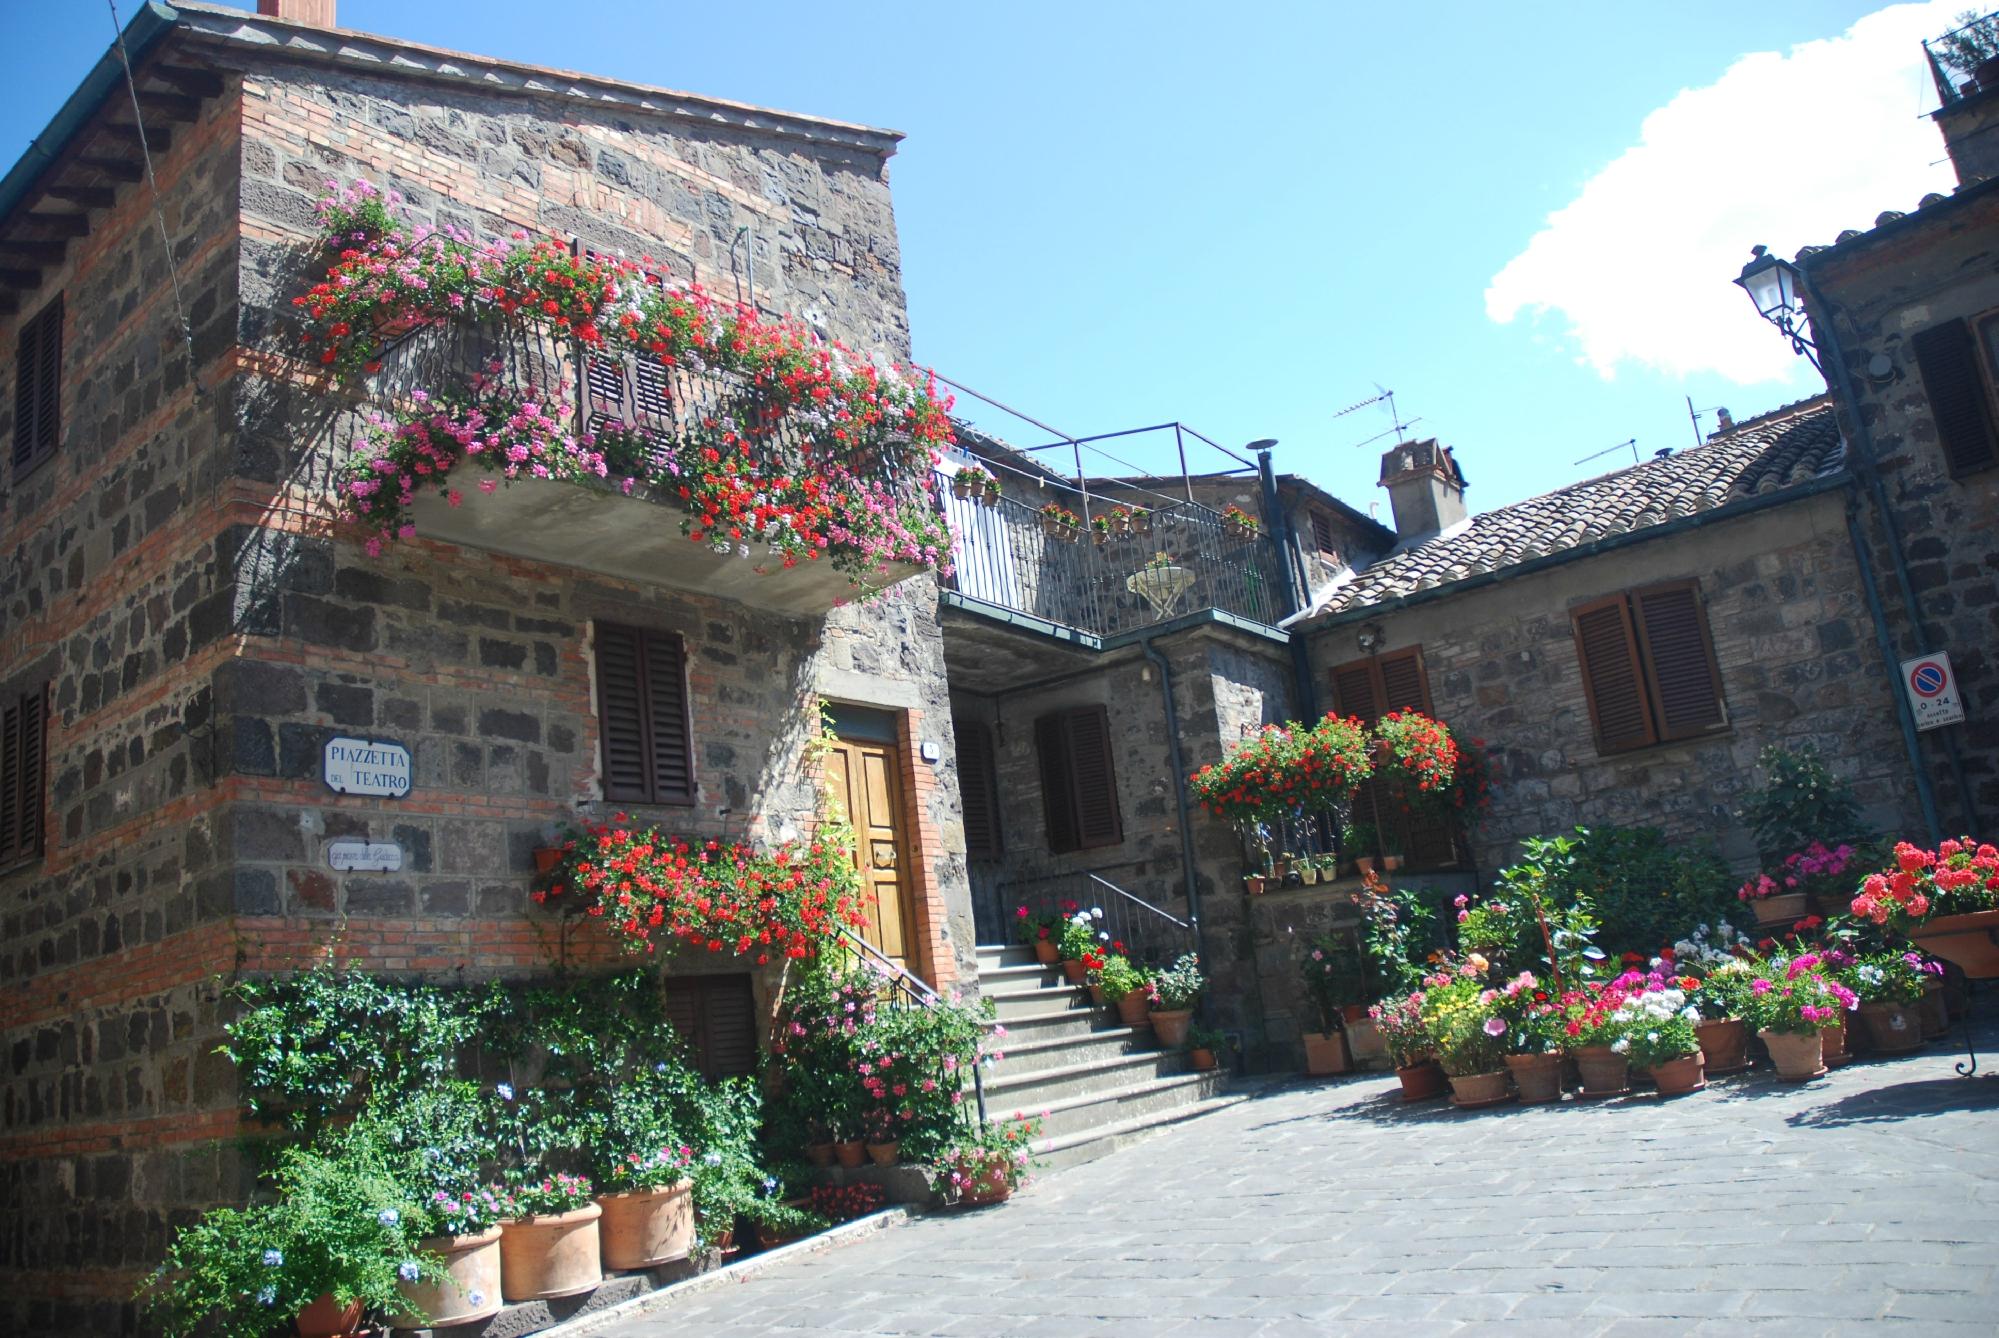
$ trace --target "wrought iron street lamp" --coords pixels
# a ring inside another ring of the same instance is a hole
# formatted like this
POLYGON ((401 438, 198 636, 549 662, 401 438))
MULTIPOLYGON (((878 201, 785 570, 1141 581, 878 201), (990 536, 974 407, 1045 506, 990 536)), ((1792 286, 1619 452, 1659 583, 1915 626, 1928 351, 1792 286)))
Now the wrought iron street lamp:
POLYGON ((1814 343, 1802 332, 1808 321, 1804 307, 1802 274, 1795 265, 1769 253, 1763 244, 1752 249, 1752 259, 1743 268, 1735 282, 1748 293, 1759 314, 1791 341, 1794 352, 1805 356, 1822 372, 1814 343))

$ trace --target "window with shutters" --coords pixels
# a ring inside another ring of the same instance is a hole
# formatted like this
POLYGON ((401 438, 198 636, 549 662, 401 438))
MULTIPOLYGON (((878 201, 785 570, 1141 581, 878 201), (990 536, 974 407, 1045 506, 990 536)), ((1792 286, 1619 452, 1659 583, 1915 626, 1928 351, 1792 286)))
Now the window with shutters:
POLYGON ((21 478, 54 455, 60 437, 60 408, 63 301, 59 295, 19 327, 16 355, 16 403, 12 460, 14 477, 21 478))
POLYGON ((954 726, 968 859, 997 860, 1003 856, 994 755, 991 729, 981 721, 956 721, 954 726))
POLYGON ((1310 512, 1311 531, 1314 544, 1320 554, 1328 560, 1338 563, 1341 559, 1337 544, 1336 531, 1331 517, 1325 512, 1314 510, 1310 512))
POLYGON ((1599 753, 1609 754, 1712 733, 1729 726, 1717 666, 1698 586, 1690 580, 1642 588, 1592 601, 1572 610, 1572 622, 1586 700, 1599 753))
MULTIPOLYGON (((1370 727, 1391 710, 1412 710, 1434 715, 1421 646, 1411 646, 1392 652, 1344 663, 1332 669, 1333 709, 1340 714, 1355 716, 1370 727)), ((1354 796, 1354 817, 1399 837, 1399 844, 1412 870, 1455 866, 1459 858, 1456 834, 1450 823, 1437 813, 1404 813, 1395 808, 1386 787, 1376 779, 1364 783, 1354 796)))
POLYGON ((605 797, 613 801, 690 806, 696 799, 684 642, 678 634, 600 622, 596 627, 594 640, 605 797))
POLYGON ((666 1016, 689 1047, 691 1060, 699 1072, 709 1080, 754 1074, 758 1065, 758 1020, 751 978, 746 972, 720 975, 669 976, 663 985, 666 1016))
POLYGON ((1123 837, 1106 708, 1098 704, 1054 713, 1036 720, 1036 737, 1049 849, 1056 854, 1120 844, 1123 837))
POLYGON ((0 866, 36 859, 43 852, 45 828, 44 791, 46 756, 47 686, 43 685, 0 702, 0 866))

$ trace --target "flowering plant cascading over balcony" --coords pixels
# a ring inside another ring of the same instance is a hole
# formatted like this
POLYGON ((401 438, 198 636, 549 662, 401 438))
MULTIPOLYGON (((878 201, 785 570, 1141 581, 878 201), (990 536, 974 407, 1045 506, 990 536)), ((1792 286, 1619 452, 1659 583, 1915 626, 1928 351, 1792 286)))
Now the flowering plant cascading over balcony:
POLYGON ((331 189, 319 208, 330 263, 324 279, 294 301, 303 314, 305 342, 336 383, 352 383, 381 371, 387 346, 431 333, 459 340, 497 326, 526 356, 451 368, 442 383, 410 386, 372 413, 340 485, 338 508, 370 533, 369 549, 418 533, 418 497, 434 493, 453 507, 472 502, 458 472, 469 463, 482 474, 474 490, 487 495, 517 479, 593 482, 678 508, 682 534, 715 552, 760 559, 757 571, 826 560, 865 590, 900 567, 950 571, 952 538, 933 495, 936 453, 952 441, 948 398, 915 369, 876 365, 788 320, 766 321, 750 308, 721 303, 696 287, 670 288, 641 263, 578 254, 546 238, 477 244, 461 234, 406 226, 395 195, 360 182, 331 189), (618 409, 633 403, 632 421, 597 411, 580 431, 575 383, 587 379, 591 396, 609 384, 618 409))

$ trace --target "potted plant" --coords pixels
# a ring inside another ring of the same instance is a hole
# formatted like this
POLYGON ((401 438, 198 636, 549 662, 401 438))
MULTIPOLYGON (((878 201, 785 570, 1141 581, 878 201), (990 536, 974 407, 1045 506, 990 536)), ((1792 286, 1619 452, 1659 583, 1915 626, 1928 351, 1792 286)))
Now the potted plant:
POLYGON ((1131 509, 1123 505, 1114 505, 1108 510, 1107 517, 1110 531, 1114 536, 1123 537, 1131 532, 1131 509))
POLYGON ((1701 1016, 1695 1024, 1696 1039, 1702 1051, 1707 1075, 1720 1076, 1745 1071, 1749 1066, 1747 1013, 1755 970, 1743 959, 1731 958, 1714 967, 1697 985, 1692 998, 1701 1016))
POLYGON ((603 1210, 593 1199, 591 1182, 585 1177, 556 1172, 516 1175, 501 1200, 505 1216, 500 1244, 502 1263, 502 1294, 509 1302, 574 1296, 592 1290, 603 1282, 599 1225, 603 1210))
POLYGON ((1058 937, 1058 948, 1064 972, 1071 984, 1083 984, 1089 970, 1083 957, 1108 939, 1108 935, 1098 928, 1104 914, 1100 908, 1077 909, 1063 921, 1058 937))
POLYGON ((1889 949, 1859 957, 1847 976, 1861 1001, 1857 1015, 1870 1047, 1880 1054, 1899 1054, 1919 1049, 1925 1043, 1920 1009, 1932 965, 1914 951, 1897 952, 1889 949))
POLYGON ((900 1158, 900 1139, 895 1118, 895 1111, 886 1106, 878 1105, 869 1108, 862 1117, 863 1137, 868 1160, 874 1165, 889 1166, 897 1164, 900 1158))
POLYGON ((1130 511, 1130 529, 1133 534, 1141 536, 1151 535, 1153 528, 1153 511, 1142 507, 1133 507, 1130 511))
POLYGON ((197 1333, 225 1338, 263 1338, 280 1325, 293 1322, 302 1338, 359 1333, 364 1316, 402 1310, 399 1282, 438 1278, 439 1263, 416 1247, 423 1210, 397 1182, 381 1149, 363 1136, 339 1140, 330 1151, 301 1146, 286 1148, 272 1177, 278 1200, 241 1209, 217 1208, 175 1233, 163 1262, 142 1286, 138 1298, 149 1319, 172 1338, 188 1338, 197 1333))
POLYGON ((1342 828, 1339 845, 1341 850, 1353 863, 1359 873, 1364 876, 1372 874, 1376 871, 1376 830, 1373 824, 1363 821, 1350 821, 1342 828))
POLYGON ((1024 904, 1016 907, 1013 929, 1015 940, 1031 947, 1038 961, 1045 965, 1053 965, 1061 960, 1058 936, 1065 917, 1052 910, 1034 911, 1024 904))
POLYGON ((1531 972, 1524 972, 1506 984, 1495 1004, 1495 1015, 1506 1024, 1504 1061, 1521 1104, 1546 1104, 1560 1101, 1564 1093, 1559 1004, 1531 972))
POLYGON ((491 1099, 479 1083, 430 1079, 415 1093, 376 1093, 345 1138, 375 1138, 393 1160, 398 1181, 419 1203, 423 1212, 410 1225, 421 1235, 416 1248, 440 1261, 440 1274, 399 1279, 397 1286, 405 1304, 391 1318, 398 1327, 417 1328, 472 1323, 498 1313, 502 1305, 499 1251, 501 1200, 482 1175, 495 1158, 491 1099))
POLYGON ((1974 10, 1957 15, 1962 25, 1929 45, 1939 61, 1952 70, 1973 80, 1979 89, 1999 87, 1999 16, 1974 17, 1978 12, 1974 10))
POLYGON ((1564 1053, 1576 1063, 1581 1095, 1589 1097, 1620 1095, 1629 1090, 1629 1019, 1619 1011, 1624 998, 1621 991, 1614 987, 1598 986, 1580 991, 1563 1007, 1564 1053))
POLYGON ((963 1206, 979 1206, 1002 1202, 1026 1180, 1033 1165, 1033 1142, 1041 1135, 1039 1121, 1018 1115, 1008 1119, 991 1121, 982 1128, 964 1128, 936 1155, 927 1172, 932 1190, 963 1206))
POLYGON ((1223 508, 1222 519, 1224 533, 1232 539, 1245 541, 1256 537, 1260 530, 1260 521, 1237 505, 1231 504, 1223 508))
POLYGON ((992 476, 984 469, 974 465, 967 465, 959 468, 954 475, 952 485, 954 495, 961 499, 971 499, 985 492, 989 484, 994 482, 992 476))
POLYGON ((1867 877, 1850 906, 1855 917, 1902 933, 1926 954, 1955 964, 1971 979, 1999 978, 1999 848, 1967 837, 1945 840, 1932 852, 1902 841, 1895 846, 1892 867, 1867 877))
POLYGON ((1807 894, 1793 882, 1790 887, 1760 871, 1737 889, 1737 898, 1752 910, 1759 927, 1790 927, 1807 914, 1807 894))
POLYGON ((1056 501, 1048 501, 1039 510, 1045 535, 1066 542, 1073 542, 1080 522, 1076 514, 1056 501))
POLYGON ((1101 971, 1103 996, 1117 1007, 1122 1024, 1129 1027, 1147 1027, 1151 1026, 1150 1009, 1154 995, 1150 977, 1146 970, 1119 954, 1111 954, 1101 971))
POLYGON ((1111 953, 1100 945, 1086 951, 1082 960, 1085 969, 1084 984, 1089 993, 1093 1005, 1102 1005, 1107 1001, 1102 987, 1103 970, 1109 960, 1111 953))
POLYGON ((1303 1034, 1307 1075, 1320 1076, 1348 1071, 1354 1058, 1353 1029, 1358 1024, 1349 1015, 1350 1011, 1366 1019, 1366 1009, 1355 1006, 1357 1000, 1367 997, 1370 970, 1360 946, 1349 933, 1332 931, 1310 942, 1301 963, 1301 983, 1320 1030, 1303 1034))
POLYGON ((1688 1009, 1683 1007, 1647 1016, 1633 1025, 1628 1034, 1628 1058, 1633 1065, 1650 1073, 1660 1095, 1666 1097, 1681 1095, 1702 1089, 1706 1086, 1703 1057, 1688 1009))
POLYGON ((1383 871, 1392 873, 1400 870, 1404 862, 1403 840, 1399 830, 1393 823, 1381 829, 1380 844, 1382 852, 1380 861, 1383 871))
POLYGON ((1417 991, 1406 994, 1397 994, 1370 1007, 1369 1015, 1376 1025, 1394 1064, 1404 1101, 1419 1101, 1445 1095, 1446 1078, 1435 1057, 1434 1044, 1424 1017, 1425 992, 1417 991))
POLYGON ((989 474, 984 481, 981 496, 982 505, 992 508, 999 506, 1003 496, 1003 485, 998 476, 989 474))
POLYGON ((1217 1055, 1226 1047, 1226 1035, 1218 1029, 1197 1023, 1190 1027, 1186 1041, 1190 1066, 1194 1071, 1203 1072, 1217 1068, 1217 1055))
POLYGON ((1461 1108, 1482 1108, 1511 1100, 1510 1080, 1504 1061, 1509 1027, 1496 1008, 1497 997, 1480 975, 1457 975, 1427 990, 1422 1007, 1425 1028, 1443 1071, 1451 1082, 1453 1103, 1461 1108))
POLYGON ((1778 957, 1763 963, 1751 983, 1749 1020, 1768 1049, 1781 1080, 1800 1083, 1823 1075, 1827 1071, 1823 1059, 1823 1030, 1838 1019, 1846 1004, 1840 996, 1853 997, 1817 970, 1818 956, 1806 953, 1788 961, 1778 957))
POLYGON ((1164 1047, 1177 1047, 1186 1040, 1194 1008, 1205 988, 1205 978, 1199 968, 1198 954, 1188 953, 1177 958, 1172 965, 1158 972, 1152 979, 1153 991, 1150 1018, 1158 1042, 1164 1047))
POLYGON ((689 1170, 694 1157, 689 1146, 677 1142, 670 1129, 636 1147, 622 1139, 607 1144, 598 1163, 604 1168, 599 1183, 609 1188, 594 1199, 602 1211, 599 1226, 603 1264, 613 1270, 645 1269, 687 1257, 694 1239, 693 1181, 689 1170))

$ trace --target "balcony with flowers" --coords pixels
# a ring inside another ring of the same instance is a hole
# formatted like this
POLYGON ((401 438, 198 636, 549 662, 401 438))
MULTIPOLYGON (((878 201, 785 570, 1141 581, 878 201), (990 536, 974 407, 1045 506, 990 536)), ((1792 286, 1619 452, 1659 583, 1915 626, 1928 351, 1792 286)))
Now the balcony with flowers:
POLYGON ((644 263, 592 256, 551 239, 520 235, 492 244, 408 224, 394 195, 361 182, 332 187, 320 206, 325 276, 297 299, 311 362, 366 403, 337 483, 334 507, 374 551, 416 537, 726 597, 787 614, 813 615, 926 570, 951 571, 952 539, 936 495, 935 453, 952 441, 948 402, 921 371, 871 362, 795 323, 720 301, 695 286, 673 286, 644 263))

